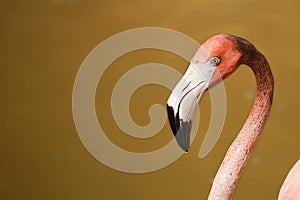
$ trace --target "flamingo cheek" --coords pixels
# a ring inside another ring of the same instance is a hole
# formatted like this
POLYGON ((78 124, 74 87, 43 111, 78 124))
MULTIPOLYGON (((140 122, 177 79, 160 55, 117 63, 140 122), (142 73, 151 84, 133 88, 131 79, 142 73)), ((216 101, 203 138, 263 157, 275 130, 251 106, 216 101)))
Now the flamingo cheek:
POLYGON ((224 75, 222 70, 221 70, 217 68, 216 69, 213 74, 209 82, 209 84, 208 88, 212 88, 213 87, 221 81, 223 80, 223 75, 224 75))

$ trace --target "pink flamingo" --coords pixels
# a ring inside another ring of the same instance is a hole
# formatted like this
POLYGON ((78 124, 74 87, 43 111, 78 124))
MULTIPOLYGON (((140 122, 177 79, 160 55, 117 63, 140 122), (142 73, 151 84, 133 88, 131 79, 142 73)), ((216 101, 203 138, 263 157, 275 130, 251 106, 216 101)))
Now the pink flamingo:
POLYGON ((299 159, 290 171, 287 176, 280 190, 278 199, 281 200, 299 200, 300 198, 300 159, 299 159))
MULTIPOLYGON (((272 104, 274 81, 272 73, 268 63, 264 55, 260 52, 248 41, 239 37, 225 34, 221 34, 212 37, 202 44, 192 59, 191 63, 183 77, 174 89, 167 103, 167 108, 170 125, 174 135, 180 147, 187 152, 190 144, 190 133, 193 114, 203 93, 208 87, 212 87, 221 80, 224 79, 234 72, 241 64, 245 64, 249 66, 255 74, 257 85, 257 90, 254 104, 248 117, 239 134, 229 148, 223 161, 215 177, 208 199, 214 200, 219 199, 231 199, 237 183, 243 170, 246 165, 266 122, 269 115, 272 104)), ((299 167, 295 170, 299 172, 299 167)))

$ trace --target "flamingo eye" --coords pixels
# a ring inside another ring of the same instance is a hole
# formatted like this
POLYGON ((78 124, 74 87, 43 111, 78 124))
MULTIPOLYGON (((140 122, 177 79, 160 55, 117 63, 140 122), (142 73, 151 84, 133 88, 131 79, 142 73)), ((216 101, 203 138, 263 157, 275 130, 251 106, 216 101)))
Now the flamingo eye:
POLYGON ((219 65, 221 61, 222 60, 218 57, 215 56, 211 58, 210 62, 215 66, 219 65))

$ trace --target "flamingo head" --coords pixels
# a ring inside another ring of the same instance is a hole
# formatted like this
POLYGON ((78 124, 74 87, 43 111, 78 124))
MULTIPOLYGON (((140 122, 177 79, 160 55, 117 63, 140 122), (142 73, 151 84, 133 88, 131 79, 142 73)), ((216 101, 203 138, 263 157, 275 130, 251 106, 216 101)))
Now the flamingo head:
POLYGON ((212 37, 202 44, 195 54, 185 74, 175 87, 170 96, 167 102, 167 107, 169 122, 173 133, 180 147, 187 153, 190 143, 190 134, 194 112, 202 95, 207 88, 212 87, 217 84, 220 80, 224 79, 237 69, 237 67, 241 64, 242 50, 243 43, 249 43, 245 40, 235 36, 220 34, 212 37))

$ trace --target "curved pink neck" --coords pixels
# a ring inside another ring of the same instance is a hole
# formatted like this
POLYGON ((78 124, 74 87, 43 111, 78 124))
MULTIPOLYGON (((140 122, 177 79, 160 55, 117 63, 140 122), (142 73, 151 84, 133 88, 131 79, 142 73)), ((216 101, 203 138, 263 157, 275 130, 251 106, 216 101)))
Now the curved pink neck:
POLYGON ((237 183, 243 170, 246 165, 265 124, 270 112, 272 102, 274 82, 272 73, 266 59, 260 52, 253 48, 252 52, 248 52, 241 60, 240 64, 246 64, 251 67, 255 75, 257 84, 257 89, 255 102, 249 115, 239 134, 229 148, 214 180, 212 188, 208 198, 210 200, 224 200, 231 199, 237 183))

